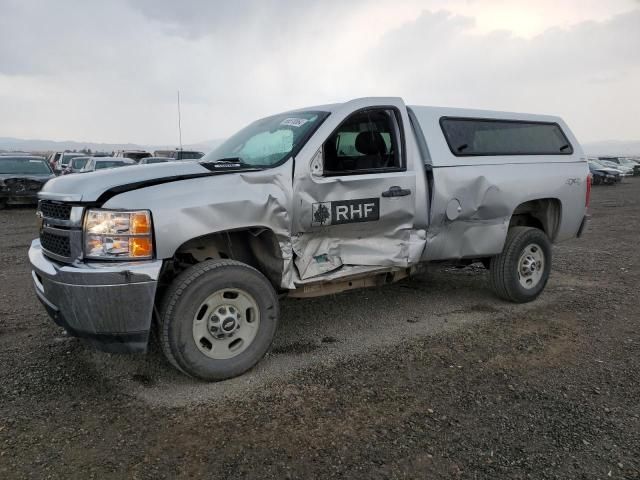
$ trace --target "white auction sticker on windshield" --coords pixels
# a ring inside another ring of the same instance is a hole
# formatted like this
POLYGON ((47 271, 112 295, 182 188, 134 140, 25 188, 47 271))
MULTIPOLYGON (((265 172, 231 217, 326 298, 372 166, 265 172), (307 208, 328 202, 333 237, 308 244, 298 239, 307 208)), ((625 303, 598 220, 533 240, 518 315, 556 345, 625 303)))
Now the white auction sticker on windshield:
POLYGON ((285 126, 300 127, 309 121, 308 119, 300 118, 287 118, 281 122, 281 125, 285 126))

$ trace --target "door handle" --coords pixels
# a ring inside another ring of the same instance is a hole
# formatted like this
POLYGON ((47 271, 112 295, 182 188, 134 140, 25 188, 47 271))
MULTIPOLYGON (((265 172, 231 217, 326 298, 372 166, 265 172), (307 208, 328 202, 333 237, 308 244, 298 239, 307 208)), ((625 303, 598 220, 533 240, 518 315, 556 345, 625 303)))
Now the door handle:
POLYGON ((407 196, 411 194, 411 190, 409 189, 404 189, 398 186, 392 186, 386 191, 382 192, 381 196, 387 198, 392 197, 396 197, 407 196))

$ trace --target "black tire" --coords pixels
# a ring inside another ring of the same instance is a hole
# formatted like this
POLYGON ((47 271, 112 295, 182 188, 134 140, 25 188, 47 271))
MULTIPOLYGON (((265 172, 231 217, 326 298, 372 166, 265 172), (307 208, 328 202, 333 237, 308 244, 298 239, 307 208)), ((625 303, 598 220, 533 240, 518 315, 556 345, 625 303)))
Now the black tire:
POLYGON ((269 349, 276 331, 279 315, 279 308, 277 295, 269 281, 257 270, 243 263, 231 260, 210 260, 198 264, 182 272, 173 282, 164 296, 160 312, 159 334, 162 350, 167 358, 176 368, 193 377, 208 381, 218 381, 241 375, 259 362, 269 349), (259 309, 259 323, 257 332, 248 347, 236 356, 228 359, 215 359, 207 357, 196 345, 193 332, 194 318, 203 301, 214 292, 232 288, 242 289, 252 296, 259 309))
POLYGON ((0 199, 0 210, 2 210, 6 208, 6 200, 2 199, 0 199))
POLYGON ((517 303, 523 303, 535 300, 544 289, 549 278, 552 258, 551 244, 546 234, 540 229, 529 227, 512 227, 508 233, 502 253, 492 258, 490 268, 490 278, 492 289, 500 298, 517 303), (536 284, 526 289, 521 283, 519 273, 520 265, 520 260, 526 248, 532 245, 538 246, 543 256, 543 263, 542 274, 536 284))

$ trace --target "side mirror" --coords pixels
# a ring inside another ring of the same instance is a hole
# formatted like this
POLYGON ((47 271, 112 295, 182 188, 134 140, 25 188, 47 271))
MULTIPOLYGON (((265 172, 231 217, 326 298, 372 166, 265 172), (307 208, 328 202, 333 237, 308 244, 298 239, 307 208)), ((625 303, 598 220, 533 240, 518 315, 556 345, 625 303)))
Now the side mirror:
POLYGON ((310 163, 310 169, 311 175, 319 177, 323 176, 323 150, 321 146, 313 156, 310 163))

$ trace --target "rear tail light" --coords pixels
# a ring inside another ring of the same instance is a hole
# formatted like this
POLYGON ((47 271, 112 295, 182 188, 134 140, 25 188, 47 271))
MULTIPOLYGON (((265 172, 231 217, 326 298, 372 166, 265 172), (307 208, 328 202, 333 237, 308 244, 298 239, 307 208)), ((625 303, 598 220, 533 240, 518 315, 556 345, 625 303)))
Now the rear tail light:
POLYGON ((585 207, 588 208, 590 204, 591 191, 592 187, 592 180, 593 176, 590 172, 587 177, 586 197, 585 202, 585 207))

